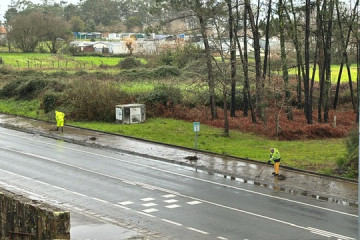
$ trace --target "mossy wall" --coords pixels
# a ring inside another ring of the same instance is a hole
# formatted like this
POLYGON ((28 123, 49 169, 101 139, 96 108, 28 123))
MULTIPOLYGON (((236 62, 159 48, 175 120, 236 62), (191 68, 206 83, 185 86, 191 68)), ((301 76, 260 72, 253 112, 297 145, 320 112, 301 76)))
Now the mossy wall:
POLYGON ((20 195, 14 194, 0 188, 0 240, 6 240, 10 239, 14 240, 23 239, 70 239, 70 213, 35 200, 31 200, 20 195))

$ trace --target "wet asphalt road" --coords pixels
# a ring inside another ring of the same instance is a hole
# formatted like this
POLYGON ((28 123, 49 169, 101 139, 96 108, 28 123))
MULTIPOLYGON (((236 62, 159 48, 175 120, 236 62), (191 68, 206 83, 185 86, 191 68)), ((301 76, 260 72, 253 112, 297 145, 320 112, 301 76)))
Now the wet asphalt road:
MULTIPOLYGON (((136 236, 145 236, 149 239, 284 239, 357 239, 357 209, 350 208, 292 195, 234 181, 207 174, 196 172, 192 169, 166 163, 152 159, 79 146, 6 129, 0 127, 0 187, 11 188, 69 210, 76 218, 72 223, 73 229, 78 230, 86 218, 90 225, 97 221, 108 223, 107 227, 99 228, 89 239, 124 239, 136 236), (111 229, 111 226, 119 226, 122 230, 111 229)), ((81 231, 72 231, 72 239, 80 239, 86 228, 81 231)))

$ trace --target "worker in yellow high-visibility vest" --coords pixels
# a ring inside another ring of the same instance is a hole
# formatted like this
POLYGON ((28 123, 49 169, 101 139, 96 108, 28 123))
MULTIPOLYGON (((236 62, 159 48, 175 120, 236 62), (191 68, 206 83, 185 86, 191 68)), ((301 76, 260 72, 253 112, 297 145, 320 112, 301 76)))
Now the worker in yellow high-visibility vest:
POLYGON ((64 119, 65 115, 64 113, 59 111, 55 111, 55 114, 57 125, 56 131, 60 130, 58 129, 61 128, 62 133, 63 131, 64 123, 64 119))
POLYGON ((279 174, 279 168, 280 164, 281 156, 278 150, 279 149, 273 148, 271 148, 270 151, 270 160, 266 163, 270 164, 272 160, 274 163, 274 172, 272 174, 276 176, 280 175, 279 174))

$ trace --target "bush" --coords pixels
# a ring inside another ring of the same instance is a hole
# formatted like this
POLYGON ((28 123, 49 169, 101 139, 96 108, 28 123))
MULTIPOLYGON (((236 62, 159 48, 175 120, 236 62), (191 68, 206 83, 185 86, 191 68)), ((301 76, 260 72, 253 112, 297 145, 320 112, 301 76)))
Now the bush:
POLYGON ((11 81, 6 84, 0 91, 0 97, 3 98, 9 98, 16 97, 18 94, 18 89, 22 83, 23 84, 26 81, 21 79, 17 79, 12 81, 11 81))
POLYGON ((48 84, 48 81, 46 80, 41 79, 37 79, 35 80, 31 80, 28 82, 20 86, 19 89, 18 99, 34 99, 40 91, 44 89, 48 84))
POLYGON ((120 90, 116 83, 109 81, 102 81, 94 79, 81 79, 79 80, 75 80, 67 90, 65 93, 64 99, 68 99, 67 105, 72 109, 71 115, 74 119, 78 120, 99 121, 103 121, 110 122, 114 121, 115 115, 115 106, 120 103, 125 103, 127 99, 127 95, 120 90))
POLYGON ((140 99, 150 105, 153 105, 157 103, 160 103, 165 106, 168 106, 172 107, 173 106, 181 103, 183 96, 182 98, 181 89, 170 86, 162 85, 158 85, 160 86, 155 86, 153 91, 146 95, 144 99, 140 99))
POLYGON ((69 77, 70 74, 66 71, 60 70, 62 71, 56 71, 49 74, 50 77, 57 78, 65 78, 69 77))
POLYGON ((198 47, 196 47, 192 45, 186 45, 183 50, 178 50, 173 53, 171 58, 172 60, 172 65, 173 65, 181 69, 188 65, 190 63, 191 65, 191 62, 198 60, 202 58, 205 58, 204 51, 198 47))
POLYGON ((181 74, 180 70, 178 68, 169 66, 163 66, 152 70, 143 68, 135 69, 129 69, 119 72, 118 77, 122 78, 126 80, 135 80, 154 79, 164 79, 164 78, 180 76, 181 74))
POLYGON ((153 74, 154 78, 162 78, 173 77, 180 76, 180 70, 176 67, 167 66, 163 66, 153 70, 153 74))
POLYGON ((44 110, 45 113, 47 113, 51 111, 55 110, 56 104, 59 97, 59 95, 55 93, 45 93, 42 99, 42 106, 44 110))
POLYGON ((359 151, 359 138, 358 129, 355 129, 350 132, 348 137, 345 142, 347 152, 345 157, 343 158, 338 159, 336 162, 339 172, 340 173, 344 175, 346 177, 357 176, 358 165, 359 151))
POLYGON ((3 65, 1 66, 0 67, 0 74, 4 75, 8 75, 13 71, 8 67, 3 65))
POLYGON ((141 67, 142 65, 141 61, 135 58, 131 57, 128 57, 124 59, 120 61, 119 60, 118 66, 122 69, 129 69, 141 67))

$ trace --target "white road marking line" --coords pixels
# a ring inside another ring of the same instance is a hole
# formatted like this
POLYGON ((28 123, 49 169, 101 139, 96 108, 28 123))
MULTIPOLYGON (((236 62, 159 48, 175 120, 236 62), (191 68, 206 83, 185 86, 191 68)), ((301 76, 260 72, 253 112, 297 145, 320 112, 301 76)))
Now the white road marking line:
POLYGON ((171 198, 176 197, 176 195, 170 194, 166 195, 161 196, 164 198, 171 198))
POLYGON ((200 204, 203 202, 197 201, 189 201, 191 202, 187 202, 187 204, 192 205, 200 204))
POLYGON ((182 207, 179 205, 174 204, 172 205, 164 206, 167 208, 172 209, 182 207))
POLYGON ((153 198, 144 198, 140 200, 143 201, 147 202, 148 201, 152 201, 156 199, 153 198))
POLYGON ((130 205, 134 203, 134 202, 129 201, 125 201, 123 202, 119 202, 120 205, 126 205, 124 206, 129 205, 130 205))
POLYGON ((142 204, 142 206, 147 207, 157 206, 159 204, 153 203, 145 203, 147 204, 142 204))
POLYGON ((350 238, 346 236, 340 235, 335 233, 329 232, 322 230, 310 227, 308 227, 308 230, 313 233, 329 237, 334 237, 339 239, 348 240, 352 239, 354 238, 350 238))
POLYGON ((165 219, 160 219, 163 221, 173 224, 177 226, 182 226, 182 224, 175 222, 165 219))
MULTIPOLYGON (((253 216, 273 221, 301 229, 310 231, 309 228, 305 228, 305 227, 294 224, 280 220, 265 216, 262 215, 249 212, 239 209, 237 209, 219 204, 199 199, 194 198, 189 196, 179 194, 178 196, 186 197, 200 201, 216 206, 221 207, 235 211, 247 214, 253 216)), ((36 180, 27 177, 1 169, 0 170, 1 171, 8 173, 8 174, 17 176, 17 177, 35 181, 36 180)), ((62 188, 53 185, 49 185, 52 187, 65 190, 66 191, 72 191, 62 188)), ((135 212, 143 214, 152 217, 156 217, 151 215, 144 213, 140 211, 135 211, 134 209, 135 212)), ((355 240, 354 238, 346 237, 344 236, 346 240, 355 240)), ((106 201, 104 202, 115 206, 120 207, 119 205, 113 204, 106 201)), ((97 200, 97 201, 101 199, 94 198, 87 196, 91 199, 97 200)))
MULTIPOLYGON (((45 142, 29 138, 7 133, 2 133, 5 135, 11 136, 24 139, 30 140, 33 142, 38 142, 47 145, 59 147, 70 150, 83 153, 101 157, 118 161, 126 163, 133 165, 149 168, 158 171, 186 178, 209 183, 220 186, 223 186, 229 188, 243 191, 259 195, 266 197, 294 203, 323 210, 337 213, 357 218, 359 217, 356 215, 327 208, 314 205, 301 202, 280 197, 270 195, 249 190, 242 188, 224 184, 202 179, 201 178, 193 177, 173 172, 146 165, 124 160, 118 158, 107 156, 100 154, 90 152, 63 146, 59 146, 55 144, 45 142)), ((137 158, 142 159, 149 161, 156 162, 160 162, 163 164, 173 165, 173 164, 149 158, 141 157, 137 156, 137 158)), ((17 152, 25 154, 22 152, 3 147, 0 147, 0 149, 3 149, 17 152)), ((134 157, 133 155, 125 153, 121 155, 134 157)))
POLYGON ((132 185, 136 185, 136 183, 128 180, 124 180, 121 182, 132 185))
MULTIPOLYGON (((108 201, 97 198, 93 197, 89 197, 92 199, 100 202, 107 203, 111 203, 109 202, 108 201)), ((71 192, 71 191, 70 190, 70 192, 71 192)))
POLYGON ((146 213, 150 213, 159 211, 160 210, 153 208, 148 209, 142 210, 142 211, 146 213))
POLYGON ((127 210, 133 210, 127 207, 121 206, 123 205, 114 204, 114 206, 127 210))
POLYGON ((153 215, 149 214, 139 211, 135 211, 138 213, 152 218, 157 218, 153 215))
POLYGON ((210 233, 204 231, 189 227, 187 229, 200 233, 207 235, 210 233))
POLYGON ((169 200, 165 200, 162 202, 170 203, 174 203, 179 201, 175 199, 171 199, 169 200))
POLYGON ((228 240, 228 239, 220 236, 218 237, 217 238, 217 239, 224 240, 228 240))

